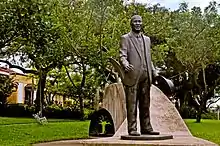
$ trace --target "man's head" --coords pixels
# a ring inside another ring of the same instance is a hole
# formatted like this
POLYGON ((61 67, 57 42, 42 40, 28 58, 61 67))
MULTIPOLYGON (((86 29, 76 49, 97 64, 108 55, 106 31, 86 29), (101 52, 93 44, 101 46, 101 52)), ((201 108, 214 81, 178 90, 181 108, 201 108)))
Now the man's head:
POLYGON ((131 17, 131 19, 130 24, 133 32, 138 33, 141 31, 142 25, 142 17, 138 15, 135 15, 131 17))

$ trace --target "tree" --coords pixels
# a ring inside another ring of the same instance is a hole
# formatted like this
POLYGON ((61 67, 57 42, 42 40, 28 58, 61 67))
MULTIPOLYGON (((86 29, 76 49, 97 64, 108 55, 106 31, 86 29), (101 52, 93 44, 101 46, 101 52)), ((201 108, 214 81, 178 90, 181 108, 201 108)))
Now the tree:
POLYGON ((217 114, 217 120, 219 120, 219 118, 220 106, 218 104, 216 108, 217 114))
POLYGON ((118 42, 119 34, 116 38, 116 32, 117 24, 119 24, 119 19, 114 16, 122 14, 116 9, 116 6, 122 6, 122 2, 117 0, 113 1, 95 0, 90 1, 77 1, 72 5, 60 10, 62 15, 60 20, 60 23, 64 26, 66 31, 63 37, 62 45, 69 49, 70 57, 65 60, 64 66, 73 88, 77 91, 80 104, 80 110, 83 115, 84 102, 83 100, 86 95, 86 88, 89 77, 92 73, 95 77, 95 84, 103 87, 107 81, 107 77, 110 72, 106 67, 108 63, 107 59, 115 50, 115 46, 118 42), (81 78, 79 87, 72 78, 71 73, 78 74, 81 78), (113 20, 117 19, 116 24, 113 20))
POLYGON ((13 82, 13 78, 11 78, 8 76, 4 75, 0 75, 0 103, 1 107, 6 105, 7 101, 7 99, 11 94, 13 91, 13 90, 16 86, 13 82))
POLYGON ((0 33, 0 57, 3 58, 1 57, 5 58, 7 54, 8 55, 13 55, 14 51, 18 48, 14 48, 10 47, 14 44, 15 41, 19 39, 20 33, 20 27, 18 22, 19 18, 17 15, 12 15, 12 13, 16 13, 16 9, 14 9, 17 5, 11 1, 3 0, 0 3, 0 26, 1 24, 0 33))
POLYGON ((38 87, 36 103, 38 111, 40 107, 40 101, 44 102, 44 91, 46 80, 47 73, 54 68, 61 66, 63 60, 67 52, 63 50, 62 46, 59 45, 61 40, 60 39, 63 27, 58 24, 57 17, 57 11, 58 7, 61 7, 59 1, 45 0, 41 1, 33 0, 16 0, 8 2, 9 7, 6 7, 6 10, 3 16, 8 15, 14 18, 17 18, 15 24, 13 24, 13 28, 19 29, 19 39, 14 40, 12 44, 8 46, 6 51, 11 52, 9 48, 17 48, 11 53, 19 55, 21 62, 28 62, 30 67, 31 66, 37 70, 40 79, 38 83, 38 87))
MULTIPOLYGON (((206 109, 206 105, 207 99, 211 98, 210 93, 211 92, 207 85, 206 79, 206 75, 205 70, 208 65, 213 63, 219 58, 218 54, 219 50, 219 39, 220 33, 216 28, 219 24, 216 13, 215 14, 216 5, 209 11, 205 10, 204 17, 198 8, 193 7, 192 12, 186 11, 179 13, 180 12, 175 12, 173 22, 173 32, 172 30, 173 37, 168 39, 167 40, 169 46, 171 47, 177 58, 183 65, 185 69, 188 73, 188 82, 193 86, 190 90, 190 94, 193 98, 196 104, 197 114, 197 122, 200 122, 202 112, 206 109), (202 80, 203 78, 202 84, 198 82, 199 74, 202 71, 202 80)), ((211 2, 208 7, 212 6, 211 2)))

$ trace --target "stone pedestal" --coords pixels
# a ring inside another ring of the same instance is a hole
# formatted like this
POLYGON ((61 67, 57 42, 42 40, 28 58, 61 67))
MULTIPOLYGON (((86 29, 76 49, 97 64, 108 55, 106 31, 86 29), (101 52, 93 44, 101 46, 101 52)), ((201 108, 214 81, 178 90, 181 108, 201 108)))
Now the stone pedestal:
POLYGON ((51 142, 47 143, 37 144, 34 146, 218 146, 218 145, 208 141, 194 137, 185 136, 187 137, 181 136, 177 136, 179 137, 174 137, 174 139, 162 140, 122 140, 118 137, 102 138, 93 139, 79 140, 70 140, 51 142))
POLYGON ((168 135, 162 134, 164 135, 144 135, 136 136, 126 135, 122 135, 121 138, 123 140, 143 140, 144 141, 145 140, 149 140, 147 141, 152 140, 162 140, 173 139, 173 136, 172 135, 168 135))

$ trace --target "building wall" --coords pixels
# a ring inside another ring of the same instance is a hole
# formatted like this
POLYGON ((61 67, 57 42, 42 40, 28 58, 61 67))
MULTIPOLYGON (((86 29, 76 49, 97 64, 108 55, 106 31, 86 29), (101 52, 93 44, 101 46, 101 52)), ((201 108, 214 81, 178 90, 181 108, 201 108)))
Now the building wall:
POLYGON ((11 75, 11 77, 13 77, 15 81, 15 82, 27 84, 32 84, 32 77, 24 75, 16 74, 15 75, 11 75))
MULTIPOLYGON (((7 100, 9 104, 24 103, 25 97, 25 86, 28 84, 32 84, 32 78, 28 76, 20 74, 16 74, 12 75, 9 75, 15 79, 13 80, 17 83, 18 87, 17 90, 10 95, 7 100)), ((36 95, 36 92, 35 93, 36 95)))
POLYGON ((17 102, 17 95, 18 97, 17 92, 13 92, 7 99, 8 103, 12 104, 16 104, 17 102))

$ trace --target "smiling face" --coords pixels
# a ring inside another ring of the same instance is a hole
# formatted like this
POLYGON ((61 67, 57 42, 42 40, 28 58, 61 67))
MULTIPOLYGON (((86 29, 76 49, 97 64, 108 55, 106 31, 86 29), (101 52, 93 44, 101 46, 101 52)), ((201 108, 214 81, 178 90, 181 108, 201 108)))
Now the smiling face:
POLYGON ((133 15, 135 16, 132 16, 131 21, 131 27, 133 32, 138 33, 141 31, 142 25, 142 20, 141 16, 137 15, 133 15))

